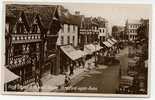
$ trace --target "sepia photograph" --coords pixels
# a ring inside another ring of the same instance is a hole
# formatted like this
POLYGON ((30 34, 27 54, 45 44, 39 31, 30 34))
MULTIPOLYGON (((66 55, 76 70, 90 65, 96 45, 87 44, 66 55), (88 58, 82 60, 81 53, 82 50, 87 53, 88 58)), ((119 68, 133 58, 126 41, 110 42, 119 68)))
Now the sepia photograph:
POLYGON ((36 93, 43 95, 45 93, 49 95, 72 95, 72 96, 77 95, 93 96, 97 95, 104 96, 108 95, 113 96, 127 95, 134 96, 149 96, 150 80, 150 65, 149 67, 150 59, 150 44, 152 12, 152 4, 116 4, 94 3, 44 3, 46 4, 38 3, 4 3, 4 19, 3 27, 5 40, 4 41, 4 64, 1 68, 2 72, 1 76, 4 94, 10 93, 17 94, 25 94, 36 95, 36 93))

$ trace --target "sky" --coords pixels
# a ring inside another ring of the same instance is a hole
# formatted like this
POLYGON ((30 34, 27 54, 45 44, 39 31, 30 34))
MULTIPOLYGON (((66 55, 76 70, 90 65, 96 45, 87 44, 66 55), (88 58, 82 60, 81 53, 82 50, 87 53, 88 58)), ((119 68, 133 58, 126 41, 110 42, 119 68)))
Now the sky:
POLYGON ((109 23, 109 24, 114 25, 125 25, 125 22, 128 18, 129 20, 132 19, 148 18, 150 19, 152 15, 150 14, 152 14, 151 7, 152 9, 151 5, 146 4, 148 5, 140 4, 142 5, 134 4, 96 4, 92 3, 94 4, 89 3, 91 4, 81 3, 82 4, 75 3, 77 4, 71 3, 64 3, 66 4, 62 4, 65 8, 69 9, 70 12, 73 13, 76 11, 80 11, 80 14, 87 16, 91 16, 95 17, 100 16, 107 19, 109 23))

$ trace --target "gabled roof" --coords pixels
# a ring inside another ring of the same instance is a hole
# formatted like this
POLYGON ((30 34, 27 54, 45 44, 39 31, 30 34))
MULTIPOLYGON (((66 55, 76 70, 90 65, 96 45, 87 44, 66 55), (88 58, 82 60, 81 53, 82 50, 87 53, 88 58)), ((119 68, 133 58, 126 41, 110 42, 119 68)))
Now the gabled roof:
POLYGON ((51 21, 52 21, 52 16, 57 6, 55 5, 29 5, 13 4, 9 4, 7 5, 6 6, 6 19, 10 17, 12 17, 16 19, 18 19, 20 17, 20 13, 23 12, 24 12, 27 20, 28 25, 30 25, 31 26, 33 21, 35 17, 35 16, 39 15, 41 17, 39 18, 42 25, 42 26, 46 26, 44 28, 48 28, 47 26, 49 26, 51 21))
MULTIPOLYGON (((13 18, 18 19, 20 16, 20 12, 23 12, 24 10, 24 14, 27 22, 26 22, 29 28, 32 25, 34 20, 37 15, 39 20, 39 22, 43 29, 48 30, 49 29, 53 19, 52 20, 53 16, 54 16, 58 18, 59 18, 60 23, 64 24, 64 23, 68 24, 72 24, 80 26, 82 17, 80 16, 73 15, 66 9, 62 6, 61 5, 57 6, 59 5, 28 5, 14 4, 8 5, 10 4, 6 5, 6 17, 7 17, 6 19, 10 17, 15 17, 13 18)), ((13 20, 15 24, 15 22, 18 20, 13 20)))
POLYGON ((82 16, 72 15, 71 18, 71 22, 70 20, 71 23, 76 25, 80 27, 82 18, 82 16))
MULTIPOLYGON (((26 13, 23 11, 19 13, 21 14, 17 15, 18 17, 19 18, 9 16, 6 16, 6 22, 10 23, 12 25, 10 27, 13 29, 14 26, 18 21, 20 17, 21 17, 21 18, 24 23, 26 30, 29 32, 32 25, 36 17, 38 23, 39 22, 41 21, 38 21, 39 19, 38 15, 34 13, 33 14, 31 13, 26 13)), ((39 25, 41 25, 40 23, 39 25)), ((41 26, 40 27, 41 29, 41 26)))
POLYGON ((24 12, 23 11, 19 13, 18 11, 18 15, 14 16, 6 16, 6 23, 10 23, 11 24, 10 28, 11 28, 12 31, 14 27, 19 20, 21 18, 24 24, 27 31, 31 30, 30 29, 30 25, 29 27, 28 21, 26 17, 24 12), (17 16, 19 17, 16 17, 17 16))

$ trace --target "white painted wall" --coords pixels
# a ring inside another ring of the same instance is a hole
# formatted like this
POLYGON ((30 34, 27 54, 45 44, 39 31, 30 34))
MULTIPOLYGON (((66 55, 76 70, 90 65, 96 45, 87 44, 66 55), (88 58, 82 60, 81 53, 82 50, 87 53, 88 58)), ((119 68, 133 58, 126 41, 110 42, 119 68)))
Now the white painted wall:
POLYGON ((107 29, 105 28, 99 28, 99 36, 106 36, 107 33, 107 29))
POLYGON ((130 42, 131 41, 136 39, 137 33, 136 31, 141 24, 133 23, 129 23, 131 24, 127 24, 128 32, 130 42))
POLYGON ((68 37, 69 35, 70 39, 70 43, 73 43, 73 35, 74 37, 74 44, 72 45, 76 47, 78 43, 78 26, 77 25, 69 25, 70 29, 69 33, 68 30, 68 24, 63 24, 64 29, 61 28, 59 32, 58 33, 57 45, 66 45, 68 44, 67 36, 68 37), (61 39, 62 35, 64 37, 64 41, 63 44, 61 44, 61 39), (73 30, 73 26, 75 27, 75 30, 73 30))

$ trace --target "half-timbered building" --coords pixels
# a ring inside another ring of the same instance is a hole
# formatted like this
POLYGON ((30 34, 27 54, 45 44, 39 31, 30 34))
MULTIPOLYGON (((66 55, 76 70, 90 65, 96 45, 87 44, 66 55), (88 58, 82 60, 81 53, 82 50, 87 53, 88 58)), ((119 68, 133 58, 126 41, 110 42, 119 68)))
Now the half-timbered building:
POLYGON ((20 77, 19 83, 24 86, 35 81, 38 77, 40 78, 47 74, 44 73, 58 74, 58 69, 56 63, 58 58, 56 56, 56 44, 58 36, 58 32, 60 28, 60 23, 58 11, 59 6, 52 6, 45 8, 39 7, 33 8, 31 6, 27 6, 25 10, 21 10, 20 5, 18 9, 17 5, 17 10, 7 9, 6 17, 5 30, 5 43, 6 48, 5 55, 6 55, 5 64, 7 68, 20 77), (47 15, 41 12, 45 10, 49 12, 48 13, 47 15))
POLYGON ((35 76, 41 65, 40 60, 41 62, 41 52, 42 54, 41 47, 41 40, 42 42, 41 34, 42 36, 41 30, 38 21, 39 23, 39 18, 36 14, 36 16, 31 16, 33 21, 31 22, 28 21, 28 18, 24 12, 22 12, 18 15, 20 16, 17 18, 10 16, 6 16, 6 65, 11 71, 20 76, 20 83, 23 85, 25 85, 35 80, 35 76))

